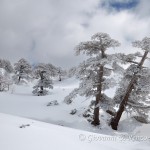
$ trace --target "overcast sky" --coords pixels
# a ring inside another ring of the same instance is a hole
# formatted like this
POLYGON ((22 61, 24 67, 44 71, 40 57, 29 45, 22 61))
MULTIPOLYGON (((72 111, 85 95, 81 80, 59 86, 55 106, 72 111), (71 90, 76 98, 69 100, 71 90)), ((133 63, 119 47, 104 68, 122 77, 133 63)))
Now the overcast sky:
POLYGON ((121 42, 122 44, 120 48, 116 50, 118 52, 120 49, 123 52, 132 52, 131 41, 137 40, 141 40, 143 37, 148 36, 150 37, 150 0, 0 0, 0 58, 8 59, 13 62, 19 61, 18 60, 23 57, 32 63, 41 62, 50 63, 67 68, 76 65, 84 58, 76 56, 75 55, 74 47, 80 42, 84 41, 89 40, 92 35, 98 32, 104 32, 108 33, 111 37, 121 42))

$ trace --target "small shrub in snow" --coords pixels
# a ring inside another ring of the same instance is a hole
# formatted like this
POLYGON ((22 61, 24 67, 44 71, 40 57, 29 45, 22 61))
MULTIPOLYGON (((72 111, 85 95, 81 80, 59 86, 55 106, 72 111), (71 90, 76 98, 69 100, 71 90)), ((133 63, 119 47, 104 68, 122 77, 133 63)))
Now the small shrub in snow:
POLYGON ((91 115, 91 111, 92 110, 88 109, 83 113, 83 117, 87 118, 88 116, 89 118, 92 114, 91 115))
POLYGON ((57 100, 54 100, 50 102, 46 105, 49 106, 59 105, 59 104, 57 100))
POLYGON ((88 109, 85 110, 83 114, 83 117, 88 118, 86 119, 90 122, 92 122, 93 118, 93 112, 95 104, 95 102, 96 101, 92 100, 88 108, 88 109))
POLYGON ((76 114, 77 110, 78 109, 74 109, 72 110, 71 110, 70 114, 72 115, 76 114))
POLYGON ((29 124, 24 124, 19 127, 22 128, 29 127, 31 125, 29 124))
POLYGON ((150 123, 147 119, 147 118, 140 116, 134 116, 135 119, 139 122, 147 124, 150 123))
POLYGON ((34 95, 39 96, 44 96, 48 94, 48 91, 46 90, 40 90, 40 88, 41 87, 37 86, 32 87, 35 88, 32 92, 34 95))
POLYGON ((64 100, 65 103, 67 104, 71 104, 72 103, 72 99, 70 99, 70 98, 66 96, 64 100))

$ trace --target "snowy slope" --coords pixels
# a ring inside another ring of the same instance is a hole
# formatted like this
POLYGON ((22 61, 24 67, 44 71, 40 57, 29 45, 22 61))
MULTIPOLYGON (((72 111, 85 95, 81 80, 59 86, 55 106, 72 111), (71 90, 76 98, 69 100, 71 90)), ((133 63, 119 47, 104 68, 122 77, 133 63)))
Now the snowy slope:
POLYGON ((85 106, 89 105, 89 101, 83 101, 86 99, 83 97, 79 97, 79 99, 77 98, 75 102, 72 103, 74 104, 68 105, 63 102, 64 101, 64 97, 71 92, 72 89, 78 86, 78 82, 73 79, 69 79, 61 82, 57 81, 54 84, 54 89, 50 90, 50 94, 46 96, 33 96, 32 93, 32 86, 34 85, 20 86, 14 85, 10 91, 11 92, 1 92, 0 95, 0 112, 30 118, 37 120, 60 125, 77 128, 85 129, 84 124, 85 124, 89 123, 82 117, 80 117, 80 113, 74 116, 70 115, 70 111, 75 108, 81 109, 85 106), (53 100, 57 100, 60 104, 56 106, 47 106, 48 103, 53 100))
POLYGON ((51 150, 49 149, 58 150, 63 150, 61 149, 70 150, 82 150, 84 149, 89 150, 94 149, 92 150, 97 150, 101 149, 106 150, 138 150, 148 150, 150 145, 150 142, 145 142, 147 141, 142 142, 122 141, 121 142, 121 138, 117 138, 115 139, 110 136, 105 136, 100 134, 96 134, 79 130, 72 129, 55 125, 44 123, 33 120, 17 117, 0 113, 0 149, 3 150, 51 150), (99 138, 99 140, 97 139, 95 138, 99 138))
MULTIPOLYGON (((0 150, 2 144, 4 148, 3 150, 14 150, 9 148, 12 147, 16 150, 18 144, 18 150, 28 150, 48 149, 47 147, 53 146, 56 150, 61 148, 65 149, 70 141, 71 144, 67 147, 75 148, 70 145, 77 145, 76 149, 92 149, 93 145, 95 149, 102 147, 107 150, 114 147, 114 149, 120 149, 119 146, 124 147, 123 148, 136 150, 136 146, 137 147, 142 150, 146 150, 149 142, 150 145, 150 140, 148 139, 150 136, 150 124, 142 124, 131 118, 132 117, 127 118, 127 116, 125 113, 119 125, 119 130, 115 131, 110 128, 106 122, 107 118, 106 114, 103 112, 101 112, 101 123, 99 127, 94 127, 81 115, 90 102, 90 100, 87 100, 83 97, 76 97, 74 101, 71 105, 68 105, 63 102, 65 96, 74 88, 78 86, 78 81, 72 78, 70 79, 66 79, 61 82, 55 81, 54 85, 54 89, 50 91, 49 95, 45 96, 32 96, 32 90, 33 84, 25 85, 13 85, 9 92, 0 92, 0 113, 10 114, 16 116, 25 117, 25 118, 12 117, 12 116, 1 114, 0 119, 0 150), (102 143, 97 141, 97 137, 104 137, 106 136, 115 138, 115 141, 106 141, 102 143), (140 140, 140 142, 133 142, 133 136, 131 139, 130 135, 139 136, 146 138, 146 140, 140 140), (47 106, 48 103, 53 100, 57 100, 60 105, 52 106, 47 106), (76 115, 71 115, 70 111, 75 108, 78 110, 76 115), (70 129, 62 127, 63 126, 87 131, 91 132, 87 132, 76 130, 70 129), (31 125, 24 128, 18 128, 23 124, 29 124, 31 125), (86 137, 86 140, 82 142, 78 139, 81 133, 81 139, 86 137), (124 139, 124 135, 128 138, 123 142, 120 141, 124 139), (87 135, 82 137, 82 133, 87 135), (24 119, 26 118, 33 119, 33 120, 24 119), (118 139, 119 136, 123 138, 118 139), (66 142, 65 146, 62 144, 66 142), (119 144, 118 146, 115 144, 119 144), (100 134, 93 134, 98 133, 100 134)), ((108 91, 111 95, 113 92, 108 91)))

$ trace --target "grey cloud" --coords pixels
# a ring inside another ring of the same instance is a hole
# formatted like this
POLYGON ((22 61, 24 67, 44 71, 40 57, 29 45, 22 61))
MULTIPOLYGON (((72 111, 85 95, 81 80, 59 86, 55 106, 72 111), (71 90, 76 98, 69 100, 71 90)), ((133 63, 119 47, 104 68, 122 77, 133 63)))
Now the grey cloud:
POLYGON ((59 66, 68 67, 78 64, 83 58, 74 56, 74 48, 78 43, 82 41, 89 40, 92 35, 97 32, 106 32, 123 43, 121 49, 132 49, 130 44, 131 40, 143 38, 143 36, 149 35, 149 25, 150 21, 145 19, 136 17, 137 15, 136 11, 140 10, 139 13, 144 15, 144 12, 140 9, 147 4, 141 2, 134 11, 125 11, 118 13, 109 13, 103 8, 99 6, 100 1, 86 0, 31 0, 0 0, 0 54, 2 58, 6 58, 14 62, 23 57, 27 59, 32 63, 39 62, 49 62, 59 66))
POLYGON ((139 3, 139 4, 136 8, 135 10, 136 16, 140 16, 139 17, 144 19, 148 19, 149 22, 150 18, 150 1, 148 0, 140 0, 139 3))

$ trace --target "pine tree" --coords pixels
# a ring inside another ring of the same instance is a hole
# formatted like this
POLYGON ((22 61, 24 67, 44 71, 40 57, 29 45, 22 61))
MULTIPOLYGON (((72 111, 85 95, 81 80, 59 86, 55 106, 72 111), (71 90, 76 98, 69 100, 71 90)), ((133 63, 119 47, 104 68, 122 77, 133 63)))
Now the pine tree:
POLYGON ((113 39, 111 39, 109 35, 105 33, 98 33, 94 35, 93 35, 90 41, 85 42, 81 42, 75 49, 76 50, 76 54, 78 55, 82 52, 88 56, 89 57, 86 61, 82 62, 79 66, 73 69, 72 69, 75 73, 77 78, 81 81, 79 86, 80 87, 75 89, 65 98, 65 102, 67 103, 71 103, 73 98, 78 94, 81 96, 91 97, 95 97, 95 103, 94 114, 92 124, 95 125, 99 125, 100 122, 99 117, 99 107, 111 105, 110 99, 104 92, 105 90, 110 88, 114 86, 115 84, 115 80, 111 77, 112 71, 116 71, 121 69, 119 69, 119 64, 116 63, 121 54, 116 55, 114 54, 110 55, 105 52, 110 48, 112 48, 120 46, 119 42, 113 39))
POLYGON ((49 63, 45 65, 47 66, 47 68, 49 71, 50 76, 53 77, 57 77, 58 76, 60 82, 62 80, 62 76, 63 77, 68 73, 60 67, 57 67, 49 63))
POLYGON ((59 79, 59 81, 62 81, 62 77, 63 77, 68 73, 60 67, 57 68, 57 72, 59 79))
POLYGON ((26 79, 28 80, 30 77, 30 75, 32 71, 31 66, 26 60, 22 58, 23 59, 21 59, 16 63, 14 65, 15 74, 14 77, 13 77, 16 83, 19 83, 21 80, 26 79))
POLYGON ((146 120, 148 109, 149 111, 150 106, 150 102, 148 96, 150 93, 150 69, 143 67, 144 62, 147 58, 147 56, 150 51, 150 38, 145 37, 142 41, 137 41, 133 42, 133 46, 139 48, 141 48, 144 52, 145 53, 141 56, 142 55, 136 55, 142 57, 141 61, 139 63, 132 61, 128 61, 130 62, 134 63, 133 64, 129 66, 124 74, 124 76, 120 83, 120 85, 118 89, 114 98, 115 102, 119 104, 119 108, 114 118, 112 118, 111 123, 110 122, 112 128, 115 130, 117 130, 118 124, 123 112, 124 112, 125 109, 129 111, 133 111, 140 116, 144 117, 146 120))
POLYGON ((11 79, 8 73, 8 71, 7 73, 4 69, 0 68, 0 92, 4 91, 9 90, 9 87, 12 83, 11 79))
POLYGON ((50 78, 51 73, 49 69, 46 64, 40 63, 42 64, 37 65, 34 69, 34 74, 35 76, 38 80, 37 84, 32 88, 34 89, 32 93, 35 95, 40 96, 47 95, 48 91, 47 92, 46 88, 50 88, 51 90, 53 88, 52 84, 52 80, 50 78))
POLYGON ((78 67, 73 67, 69 69, 67 75, 69 78, 73 77, 75 75, 77 68, 78 67))
POLYGON ((50 76, 52 77, 56 77, 58 75, 58 71, 57 67, 52 64, 48 63, 49 64, 45 64, 50 76))
POLYGON ((10 62, 10 61, 4 59, 0 59, 0 68, 6 69, 4 70, 8 72, 8 73, 12 73, 13 72, 13 68, 10 62))

